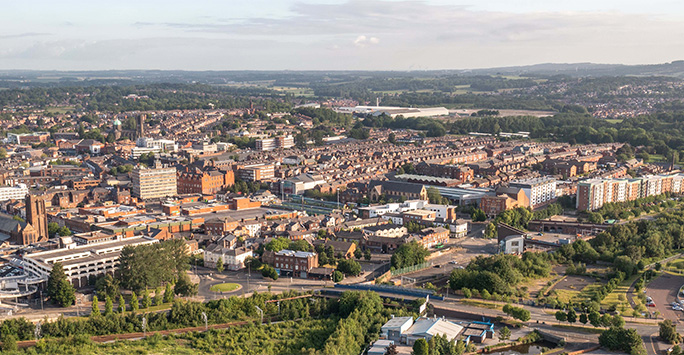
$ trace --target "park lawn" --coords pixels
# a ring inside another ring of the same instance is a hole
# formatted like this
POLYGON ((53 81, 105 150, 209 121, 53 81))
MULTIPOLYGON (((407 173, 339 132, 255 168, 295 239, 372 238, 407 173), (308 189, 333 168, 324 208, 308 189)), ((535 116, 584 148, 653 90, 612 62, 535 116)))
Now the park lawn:
POLYGON ((665 156, 664 155, 656 154, 650 154, 648 158, 648 162, 667 162, 667 160, 665 156))
POLYGON ((240 288, 240 285, 235 283, 221 283, 223 284, 218 284, 210 286, 210 290, 214 292, 229 292, 234 291, 240 288))
POLYGON ((595 293, 603 284, 601 283, 593 283, 586 286, 580 291, 575 290, 559 289, 554 289, 559 300, 566 303, 571 301, 574 302, 580 302, 589 301, 595 293))
POLYGON ((624 119, 605 119, 605 121, 613 124, 617 124, 622 123, 624 119))
POLYGON ((73 106, 50 106, 45 109, 46 112, 49 113, 64 114, 68 111, 72 111, 76 108, 73 106))
POLYGON ((580 291, 573 290, 559 289, 554 289, 555 293, 555 297, 557 297, 560 302, 566 303, 576 300, 578 295, 580 294, 580 291))
POLYGON ((630 305, 626 299, 627 293, 631 284, 641 275, 636 274, 625 280, 615 289, 611 293, 607 295, 605 299, 601 303, 601 307, 608 308, 614 305, 618 307, 622 304, 630 305), (620 301, 620 296, 621 294, 625 296, 625 301, 620 301))

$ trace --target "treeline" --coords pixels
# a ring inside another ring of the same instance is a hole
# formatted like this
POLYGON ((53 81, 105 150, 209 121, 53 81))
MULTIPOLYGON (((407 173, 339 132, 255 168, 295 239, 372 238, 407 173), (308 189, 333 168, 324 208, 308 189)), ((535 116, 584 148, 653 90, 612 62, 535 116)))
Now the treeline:
MULTIPOLYGON (((145 317, 147 331, 163 330, 189 327, 204 326, 203 311, 207 316, 208 324, 217 324, 250 319, 259 319, 260 315, 255 306, 259 307, 264 310, 265 316, 278 316, 278 307, 276 303, 266 303, 266 301, 297 296, 302 294, 292 291, 278 295, 267 293, 255 293, 248 298, 231 297, 224 299, 210 301, 206 303, 175 300, 169 312, 156 313, 114 312, 104 315, 94 314, 86 318, 67 318, 61 317, 54 321, 46 321, 41 322, 42 337, 51 338, 62 338, 82 334, 94 336, 142 331, 142 322, 145 317)), ((281 302, 280 313, 280 318, 285 320, 326 315, 335 308, 324 298, 317 298, 315 302, 311 302, 304 298, 281 302)), ((17 340, 29 340, 34 339, 34 324, 23 317, 4 320, 0 326, 0 341, 9 336, 13 336, 17 340)))
POLYGON ((24 106, 42 108, 50 106, 61 106, 65 105, 74 106, 77 112, 83 110, 113 112, 185 109, 223 109, 246 108, 253 104, 270 112, 277 111, 288 111, 292 105, 280 99, 278 94, 269 90, 248 88, 217 87, 208 85, 168 84, 145 84, 143 85, 103 86, 73 86, 42 88, 0 90, 0 106, 24 106), (124 97, 134 93, 148 98, 129 99, 124 97))
POLYGON ((549 276, 551 269, 550 255, 543 253, 525 252, 522 257, 500 254, 488 257, 479 256, 475 259, 464 269, 454 269, 450 275, 449 284, 452 290, 460 290, 466 288, 470 290, 478 290, 481 294, 484 290, 489 294, 523 296, 522 291, 516 287, 526 279, 535 279, 549 276))
POLYGON ((455 122, 446 128, 455 133, 466 134, 473 131, 477 132, 490 133, 528 131, 532 138, 548 139, 581 144, 623 142, 636 147, 643 146, 642 151, 648 154, 658 154, 663 155, 670 161, 674 153, 676 162, 684 147, 684 110, 675 112, 665 112, 628 118, 620 123, 612 123, 608 121, 594 118, 588 114, 577 112, 559 113, 550 117, 497 117, 467 118, 455 122))

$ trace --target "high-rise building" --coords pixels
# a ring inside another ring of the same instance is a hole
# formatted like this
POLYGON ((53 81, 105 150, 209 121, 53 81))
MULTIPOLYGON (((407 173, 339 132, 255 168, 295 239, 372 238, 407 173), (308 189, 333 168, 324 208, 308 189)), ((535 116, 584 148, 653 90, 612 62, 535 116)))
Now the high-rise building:
POLYGON ((541 177, 532 179, 515 181, 510 183, 509 186, 512 187, 521 188, 525 193, 529 201, 530 206, 532 209, 546 204, 556 199, 556 179, 551 177, 541 177))
POLYGON ((133 195, 142 199, 151 199, 160 198, 177 195, 177 172, 175 167, 163 167, 158 161, 153 168, 146 168, 142 167, 132 170, 132 191, 133 195))
POLYGON ((25 202, 26 208, 26 222, 32 226, 37 233, 38 240, 46 239, 49 237, 48 232, 47 213, 44 198, 30 194, 26 196, 25 202))

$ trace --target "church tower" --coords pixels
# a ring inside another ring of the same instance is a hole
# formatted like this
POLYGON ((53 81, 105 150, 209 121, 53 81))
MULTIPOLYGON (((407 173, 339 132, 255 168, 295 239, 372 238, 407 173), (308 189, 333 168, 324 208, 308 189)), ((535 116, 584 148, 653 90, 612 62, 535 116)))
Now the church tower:
POLYGON ((25 199, 26 217, 26 222, 34 228, 38 236, 37 240, 45 240, 49 239, 48 230, 47 216, 45 202, 42 197, 28 194, 25 199))
POLYGON ((135 138, 142 138, 145 136, 144 127, 146 116, 145 114, 140 114, 137 118, 136 122, 137 126, 137 137, 135 138))

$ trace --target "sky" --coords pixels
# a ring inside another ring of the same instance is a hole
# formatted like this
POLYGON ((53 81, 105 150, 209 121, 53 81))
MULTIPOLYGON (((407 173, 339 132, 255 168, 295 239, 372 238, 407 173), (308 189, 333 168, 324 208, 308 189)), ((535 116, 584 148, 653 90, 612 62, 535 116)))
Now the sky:
POLYGON ((82 70, 134 69, 191 70, 403 70, 467 69, 525 65, 541 63, 573 63, 580 62, 638 64, 661 63, 684 59, 684 2, 661 0, 377 0, 32 0, 13 1, 5 0, 0 3, 0 69, 82 70))

